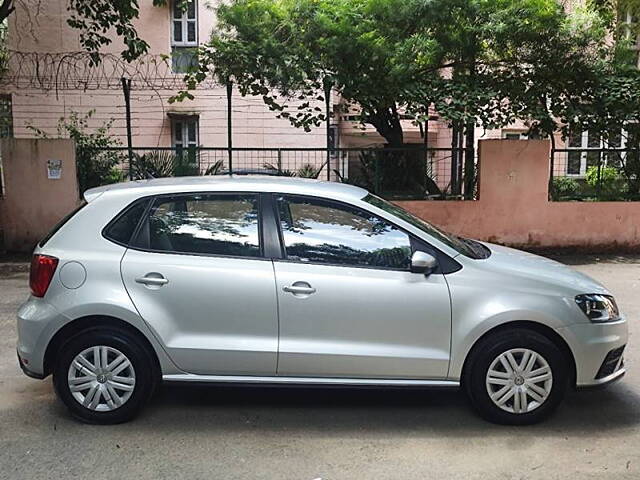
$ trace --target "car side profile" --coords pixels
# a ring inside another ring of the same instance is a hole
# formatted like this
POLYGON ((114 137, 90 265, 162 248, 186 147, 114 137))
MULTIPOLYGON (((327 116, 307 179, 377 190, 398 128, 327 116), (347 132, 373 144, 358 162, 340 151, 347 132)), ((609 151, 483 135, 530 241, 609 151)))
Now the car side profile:
POLYGON ((108 424, 127 421, 137 414, 161 382, 185 382, 417 387, 462 387, 479 413, 492 422, 527 425, 542 420, 558 406, 567 388, 605 385, 625 375, 623 353, 627 340, 627 323, 609 292, 599 283, 556 262, 512 249, 453 236, 356 186, 311 180, 252 176, 151 179, 89 189, 81 206, 52 230, 34 251, 30 274, 31 296, 18 310, 18 359, 25 374, 41 380, 51 374, 57 394, 75 417, 86 422, 108 424))

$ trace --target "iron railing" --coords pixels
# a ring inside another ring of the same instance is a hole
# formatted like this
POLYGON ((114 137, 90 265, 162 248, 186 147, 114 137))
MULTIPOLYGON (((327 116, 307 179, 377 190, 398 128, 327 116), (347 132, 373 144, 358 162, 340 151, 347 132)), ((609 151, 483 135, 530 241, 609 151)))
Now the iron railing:
POLYGON ((640 148, 562 148, 552 150, 549 195, 552 201, 635 201, 640 200, 640 148))
POLYGON ((397 148, 338 148, 328 150, 324 148, 242 148, 206 147, 177 148, 171 147, 133 147, 130 159, 127 147, 112 147, 90 150, 78 149, 78 165, 81 190, 100 184, 137 179, 195 175, 258 174, 301 177, 342 182, 358 185, 387 198, 396 199, 465 199, 472 200, 478 198, 476 164, 471 172, 468 168, 462 168, 461 162, 466 153, 465 149, 415 147, 397 148), (100 166, 100 172, 94 172, 96 164, 100 166), (83 174, 83 169, 90 171, 91 175, 83 174))

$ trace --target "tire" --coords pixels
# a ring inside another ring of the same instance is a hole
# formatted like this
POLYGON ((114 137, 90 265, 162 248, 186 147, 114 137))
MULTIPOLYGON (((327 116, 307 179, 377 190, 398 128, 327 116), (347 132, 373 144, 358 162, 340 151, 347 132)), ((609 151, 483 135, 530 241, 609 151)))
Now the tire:
POLYGON ((159 382, 158 368, 152 353, 135 335, 123 329, 106 327, 98 327, 94 329, 83 331, 73 337, 60 348, 53 370, 53 383, 58 396, 74 417, 85 423, 98 424, 114 424, 126 422, 135 417, 150 398, 159 382))
POLYGON ((464 386, 473 406, 483 418, 494 423, 510 425, 525 425, 538 423, 549 416, 557 407, 564 397, 569 383, 569 362, 561 350, 547 337, 533 330, 519 328, 499 332, 482 339, 473 349, 468 359, 463 380, 464 386))

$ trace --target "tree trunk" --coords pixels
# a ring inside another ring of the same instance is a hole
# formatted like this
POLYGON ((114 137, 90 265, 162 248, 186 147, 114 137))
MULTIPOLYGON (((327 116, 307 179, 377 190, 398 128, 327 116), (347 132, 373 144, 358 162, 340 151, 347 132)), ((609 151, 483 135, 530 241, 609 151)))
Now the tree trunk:
POLYGON ((395 103, 393 106, 373 109, 365 115, 365 121, 371 124, 382 137, 386 140, 389 147, 396 148, 401 148, 404 144, 404 137, 402 128, 395 103))
POLYGON ((451 160, 450 189, 452 195, 459 196, 462 194, 462 181, 463 143, 463 126, 459 121, 452 123, 451 160))
POLYGON ((365 116, 366 122, 374 126, 376 130, 387 142, 387 149, 379 153, 375 160, 375 184, 379 193, 400 198, 424 198, 427 193, 436 194, 437 187, 433 181, 428 180, 426 168, 426 157, 423 149, 418 149, 405 145, 403 132, 400 117, 395 104, 391 106, 369 110, 365 116))
POLYGON ((466 123, 465 130, 465 141, 466 143, 464 153, 464 199, 469 200, 473 200, 475 196, 475 168, 475 125, 473 121, 466 123))

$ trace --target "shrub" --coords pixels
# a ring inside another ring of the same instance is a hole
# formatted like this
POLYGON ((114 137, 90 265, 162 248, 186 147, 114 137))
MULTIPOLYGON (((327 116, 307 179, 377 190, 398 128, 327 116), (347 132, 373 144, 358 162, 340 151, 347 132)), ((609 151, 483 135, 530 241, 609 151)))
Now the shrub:
POLYGON ((564 199, 570 199, 575 198, 578 196, 580 189, 580 185, 575 179, 563 176, 558 177, 554 177, 552 182, 551 195, 552 200, 556 201, 564 199))
MULTIPOLYGON (((76 165, 79 188, 81 193, 91 188, 124 180, 122 172, 118 167, 124 158, 121 152, 114 150, 109 150, 109 148, 120 146, 120 142, 108 132, 114 120, 106 122, 92 132, 88 131, 88 123, 95 111, 93 110, 81 117, 77 112, 71 112, 69 119, 61 118, 58 123, 57 130, 59 138, 70 137, 76 144, 76 165)), ((38 138, 50 138, 45 132, 33 127, 29 127, 34 131, 38 138)))
POLYGON ((624 200, 628 189, 626 181, 617 168, 611 167, 601 166, 600 169, 596 166, 590 166, 586 172, 586 181, 588 185, 594 189, 596 197, 601 200, 624 200))

